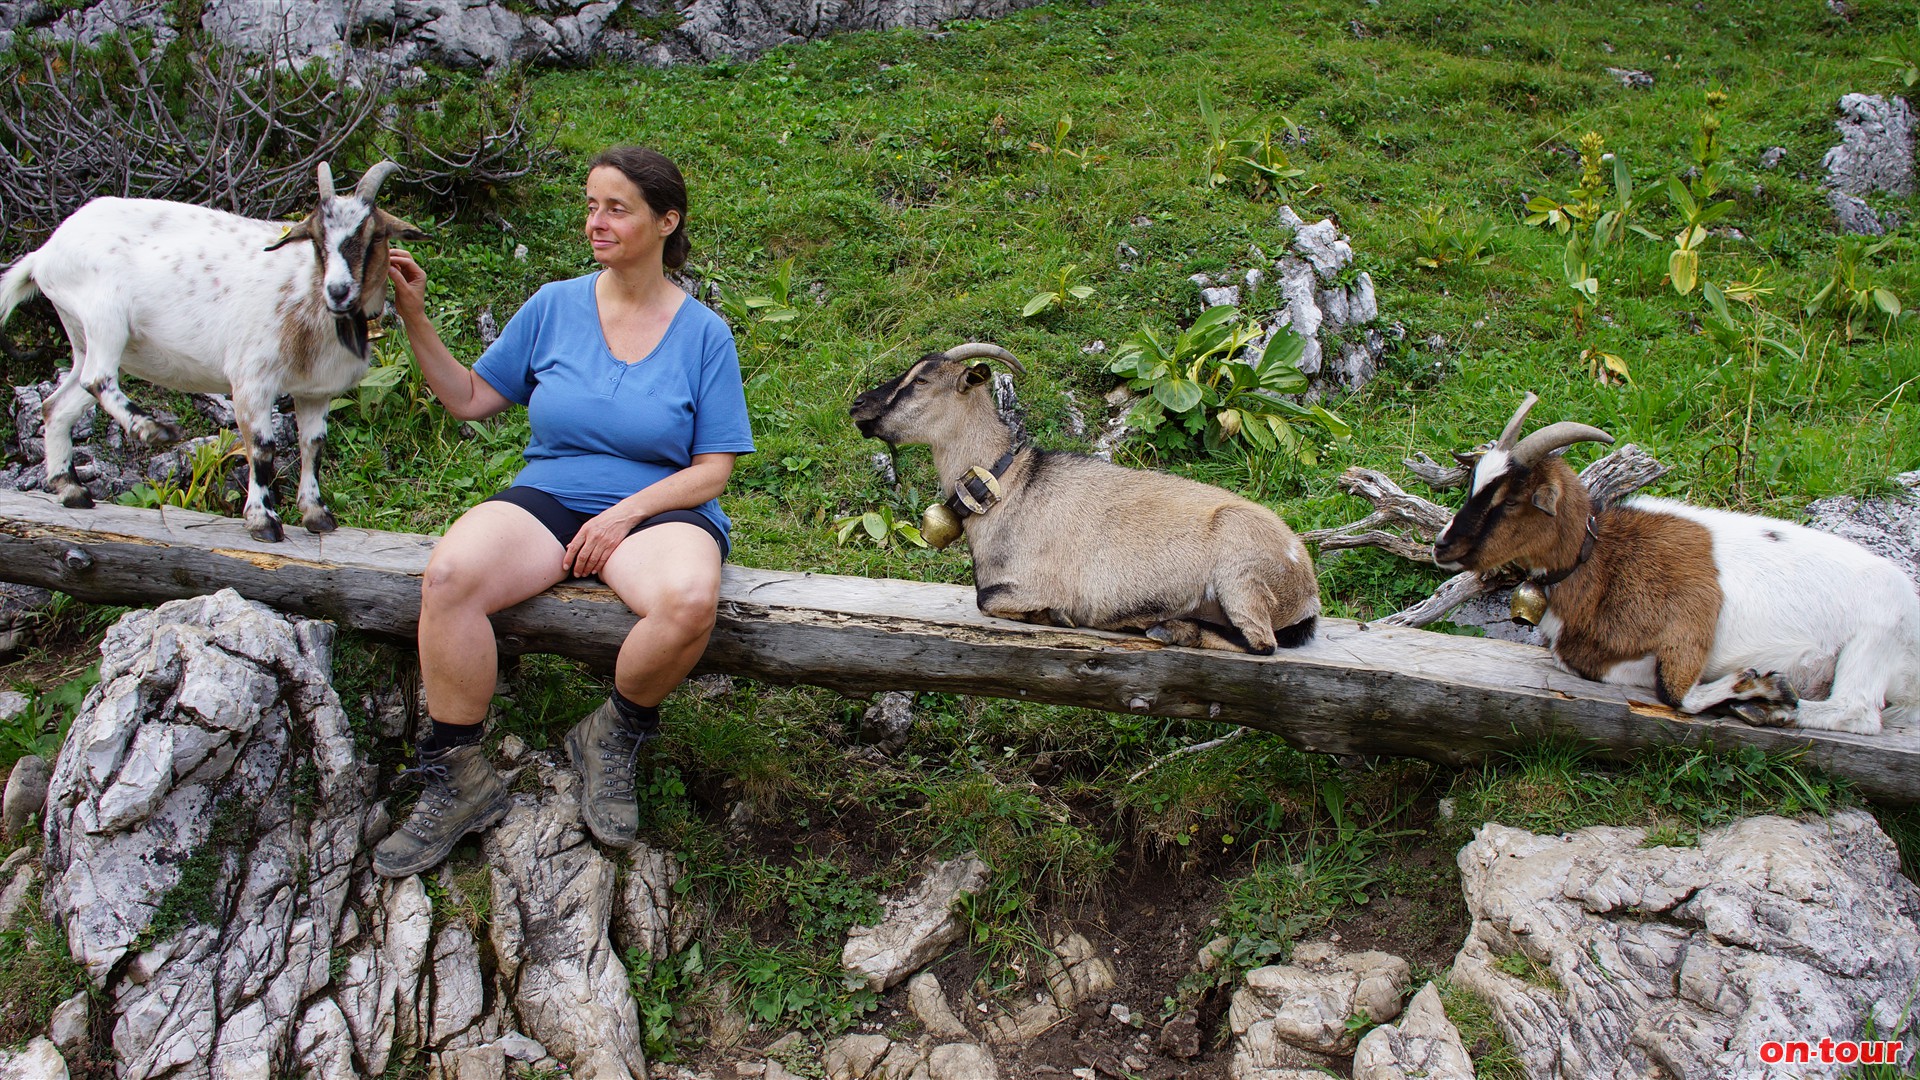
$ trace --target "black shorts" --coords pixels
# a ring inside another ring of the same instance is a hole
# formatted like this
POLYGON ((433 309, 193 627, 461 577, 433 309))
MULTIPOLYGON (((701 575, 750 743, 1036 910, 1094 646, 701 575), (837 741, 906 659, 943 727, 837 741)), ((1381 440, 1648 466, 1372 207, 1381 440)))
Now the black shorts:
MULTIPOLYGON (((488 498, 484 502, 500 501, 522 508, 531 514, 550 531, 563 547, 569 544, 582 526, 596 515, 573 510, 545 491, 530 487, 513 486, 488 498)), ((635 525, 628 535, 658 525, 677 522, 693 524, 705 530, 716 541, 724 561, 729 553, 730 546, 724 533, 715 523, 696 511, 681 509, 666 511, 648 518, 635 525)))

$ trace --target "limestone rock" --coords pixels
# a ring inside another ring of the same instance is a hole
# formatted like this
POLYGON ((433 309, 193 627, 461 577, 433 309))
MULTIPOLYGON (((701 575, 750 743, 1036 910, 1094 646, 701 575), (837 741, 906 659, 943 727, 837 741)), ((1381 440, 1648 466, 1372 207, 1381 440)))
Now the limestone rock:
MULTIPOLYGON (((1695 848, 1645 847, 1641 829, 1597 827, 1551 838, 1489 823, 1458 856, 1473 927, 1453 966, 1454 983, 1487 999, 1532 1080, 1612 1080, 1658 1073, 1683 1079, 1773 1075, 1759 1055, 1762 1042, 1809 1037, 1860 1038, 1864 1017, 1874 1016, 1881 1039, 1914 1038, 1898 1030, 1920 969, 1920 889, 1900 875, 1897 850, 1866 812, 1851 809, 1810 823, 1761 816, 1704 832, 1695 848)), ((1795 1069, 1803 1077, 1839 1077, 1846 1067, 1816 1064, 1795 1069)))
POLYGON ((633 949, 656 960, 665 959, 685 945, 675 941, 673 932, 674 884, 681 875, 677 860, 670 854, 640 842, 627 854, 627 869, 616 908, 613 940, 622 950, 633 949))
POLYGON ((5 787, 4 796, 0 798, 0 839, 11 840, 19 836, 44 809, 51 773, 50 765, 38 755, 29 755, 19 759, 10 771, 5 787))
POLYGON ((1247 973, 1245 986, 1233 995, 1229 1020, 1237 1040, 1236 1059, 1245 1058, 1253 1068, 1283 1067, 1281 1044, 1322 1053, 1348 1053, 1356 1042, 1346 1025, 1350 1017, 1363 1016, 1379 1024, 1399 1015, 1402 996, 1411 984, 1411 969, 1404 959, 1379 952, 1343 953, 1327 942, 1299 944, 1290 963, 1259 968, 1247 973))
POLYGON ((7 881, 4 889, 0 889, 0 930, 11 928, 16 922, 34 893, 39 881, 39 871, 32 861, 23 860, 7 881))
POLYGON ((89 1033, 89 1006, 88 995, 83 991, 65 1000, 51 1012, 48 1028, 48 1036, 55 1046, 64 1052, 68 1052, 85 1043, 89 1033))
POLYGON ((1033 1040, 1060 1022, 1083 1002, 1110 991, 1117 985, 1117 974, 1111 961, 1103 955, 1082 935, 1074 932, 1056 942, 1042 973, 1048 993, 1043 999, 1018 1010, 993 1016, 985 1025, 989 1040, 1001 1045, 1018 1044, 1033 1040))
POLYGON ((851 973, 864 977, 872 990, 883 992, 926 964, 960 936, 963 929, 954 908, 960 895, 976 893, 986 882, 987 866, 976 857, 970 856, 935 865, 908 893, 885 899, 882 920, 877 926, 853 926, 843 949, 842 964, 851 973))
POLYGON ((951 1009, 939 980, 930 972, 924 972, 915 976, 909 983, 909 1008, 931 1036, 944 1039, 963 1039, 969 1037, 968 1030, 951 1009))
POLYGON ((1110 959, 1103 955, 1081 934, 1073 933, 1056 943, 1054 953, 1044 969, 1044 977, 1055 1004, 1063 1011, 1071 1011, 1084 1001, 1093 999, 1112 990, 1118 983, 1117 972, 1110 959))
POLYGON ((1397 1023, 1375 1028, 1360 1040, 1353 1061, 1353 1080, 1473 1080, 1475 1071, 1458 1032, 1445 1013, 1436 987, 1430 981, 1414 996, 1397 1023))
POLYGON ((1890 211, 1884 216, 1878 213, 1862 198, 1834 189, 1827 192, 1829 205, 1833 212, 1835 221, 1844 231, 1857 235, 1880 236, 1899 226, 1900 216, 1890 211))
POLYGON ((972 1043, 951 1043, 935 1047, 927 1057, 928 1080, 998 1080, 999 1075, 992 1055, 979 1045, 972 1043))
MULTIPOLYGON (((431 63, 454 67, 494 69, 515 60, 546 66, 581 66, 598 57, 656 65, 750 58, 770 48, 852 30, 933 27, 954 19, 995 17, 1032 5, 1032 0, 885 0, 856 4, 816 4, 799 0, 694 0, 683 5, 620 0, 204 0, 199 23, 214 39, 259 53, 274 44, 297 61, 338 62, 361 41, 377 37, 392 44, 368 52, 374 59, 400 66, 431 63), (612 25, 622 7, 679 20, 671 29, 643 34, 612 25)), ((0 48, 20 29, 42 29, 57 39, 97 44, 107 33, 148 32, 161 46, 177 37, 169 5, 161 0, 103 0, 84 10, 66 11, 40 0, 0 0, 0 48)))
POLYGON ((484 1005, 484 983, 476 941, 466 926, 456 922, 443 927, 433 944, 431 1007, 428 1013, 427 1044, 436 1047, 446 1046, 480 1020, 484 1005))
POLYGON ((457 1050, 447 1051, 436 1055, 434 1064, 438 1071, 440 1080, 506 1080, 507 1075, 506 1057, 498 1045, 490 1043, 457 1050))
POLYGON ((102 641, 101 679, 74 720, 52 777, 46 817, 47 906, 66 928, 70 950, 112 1002, 112 1045, 121 1078, 262 1074, 293 1051, 298 1006, 325 988, 370 798, 370 771, 356 755, 348 721, 328 683, 330 625, 288 619, 225 591, 126 615, 102 641), (190 869, 196 876, 186 899, 172 894, 190 869))
POLYGON ((523 1027, 582 1080, 631 1080, 647 1076, 637 1012, 624 968, 608 935, 615 899, 615 866, 588 840, 580 819, 579 780, 570 769, 536 766, 542 790, 536 795, 517 794, 506 818, 486 836, 485 847, 492 870, 493 919, 490 928, 503 996, 512 1002, 523 1027))
POLYGON ((1914 118, 1906 100, 1898 96, 1889 98, 1855 93, 1842 96, 1838 106, 1843 118, 1835 122, 1843 141, 1827 151, 1822 164, 1829 172, 1828 185, 1839 191, 1856 197, 1881 192, 1905 197, 1914 191, 1914 118))
POLYGON ((295 1054, 299 1074, 312 1080, 357 1080, 353 1059, 353 1038, 344 1014, 337 1002, 330 998, 321 998, 308 1008, 302 1016, 296 1033, 295 1054))
POLYGON ((0 1080, 68 1080, 69 1074, 65 1060, 52 1042, 44 1037, 36 1037, 19 1051, 0 1051, 0 1080))
POLYGON ((856 1035, 842 1037, 827 1046, 824 1055, 824 1064, 827 1080, 866 1080, 873 1075, 875 1068, 893 1047, 893 1041, 883 1035, 856 1035))

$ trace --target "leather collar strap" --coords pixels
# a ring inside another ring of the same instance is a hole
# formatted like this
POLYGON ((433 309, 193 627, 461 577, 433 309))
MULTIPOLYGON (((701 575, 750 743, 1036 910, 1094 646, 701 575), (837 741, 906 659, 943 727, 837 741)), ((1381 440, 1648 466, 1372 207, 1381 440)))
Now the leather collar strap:
POLYGON ((956 483, 954 492, 944 503, 960 519, 977 514, 984 514, 1002 499, 997 481, 1009 468, 1018 450, 1010 449, 997 460, 990 471, 976 465, 956 483))
POLYGON ((1589 559, 1597 537, 1597 514, 1590 514, 1586 525, 1585 534, 1576 562, 1571 566, 1540 576, 1530 575, 1529 579, 1545 587, 1550 587, 1556 585, 1567 578, 1589 559))

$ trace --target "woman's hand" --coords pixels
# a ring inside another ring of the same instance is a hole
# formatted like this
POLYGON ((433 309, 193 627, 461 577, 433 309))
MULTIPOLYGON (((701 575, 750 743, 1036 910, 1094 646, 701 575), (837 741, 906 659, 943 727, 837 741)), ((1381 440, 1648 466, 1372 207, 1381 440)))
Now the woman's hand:
POLYGON ((426 272, 405 249, 389 249, 388 258, 388 275, 393 287, 393 301, 396 311, 404 322, 424 317, 424 301, 427 278, 426 272))
POLYGON ((585 577, 596 574, 604 567, 615 551, 631 532, 647 515, 631 508, 623 501, 590 519, 581 527, 567 547, 563 559, 563 565, 574 577, 585 577))

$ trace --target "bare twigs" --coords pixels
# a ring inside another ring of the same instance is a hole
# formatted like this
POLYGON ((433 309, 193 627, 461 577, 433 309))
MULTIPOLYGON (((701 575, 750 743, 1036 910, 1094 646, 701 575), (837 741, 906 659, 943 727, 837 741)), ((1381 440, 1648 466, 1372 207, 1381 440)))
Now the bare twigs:
MULTIPOLYGON (((1341 488, 1371 501, 1377 509, 1366 518, 1342 527, 1308 532, 1302 538, 1326 551, 1360 547, 1377 547, 1412 561, 1432 562, 1432 541, 1452 517, 1452 511, 1405 491, 1378 472, 1354 466, 1341 475, 1341 488), (1413 533, 1414 537, 1384 531, 1388 527, 1399 527, 1413 533)), ((1635 444, 1626 444, 1588 466, 1580 476, 1598 506, 1610 505, 1626 495, 1657 480, 1668 470, 1635 444)), ((1378 620, 1381 624, 1416 627, 1428 625, 1467 601, 1512 586, 1519 578, 1511 572, 1495 572, 1484 575, 1466 571, 1449 579, 1426 600, 1378 620)), ((1463 466, 1444 466, 1422 453, 1404 460, 1405 466, 1431 488, 1442 490, 1463 485, 1472 470, 1463 466)))
POLYGON ((76 43, 46 43, 26 59, 0 66, 0 227, 11 236, 37 241, 86 200, 105 194, 176 199, 260 217, 281 217, 311 202, 314 168, 352 140, 378 107, 387 72, 368 63, 331 75, 316 65, 299 66, 283 33, 265 56, 249 57, 225 48, 170 51, 142 46, 129 37, 112 39, 93 50, 76 43))

